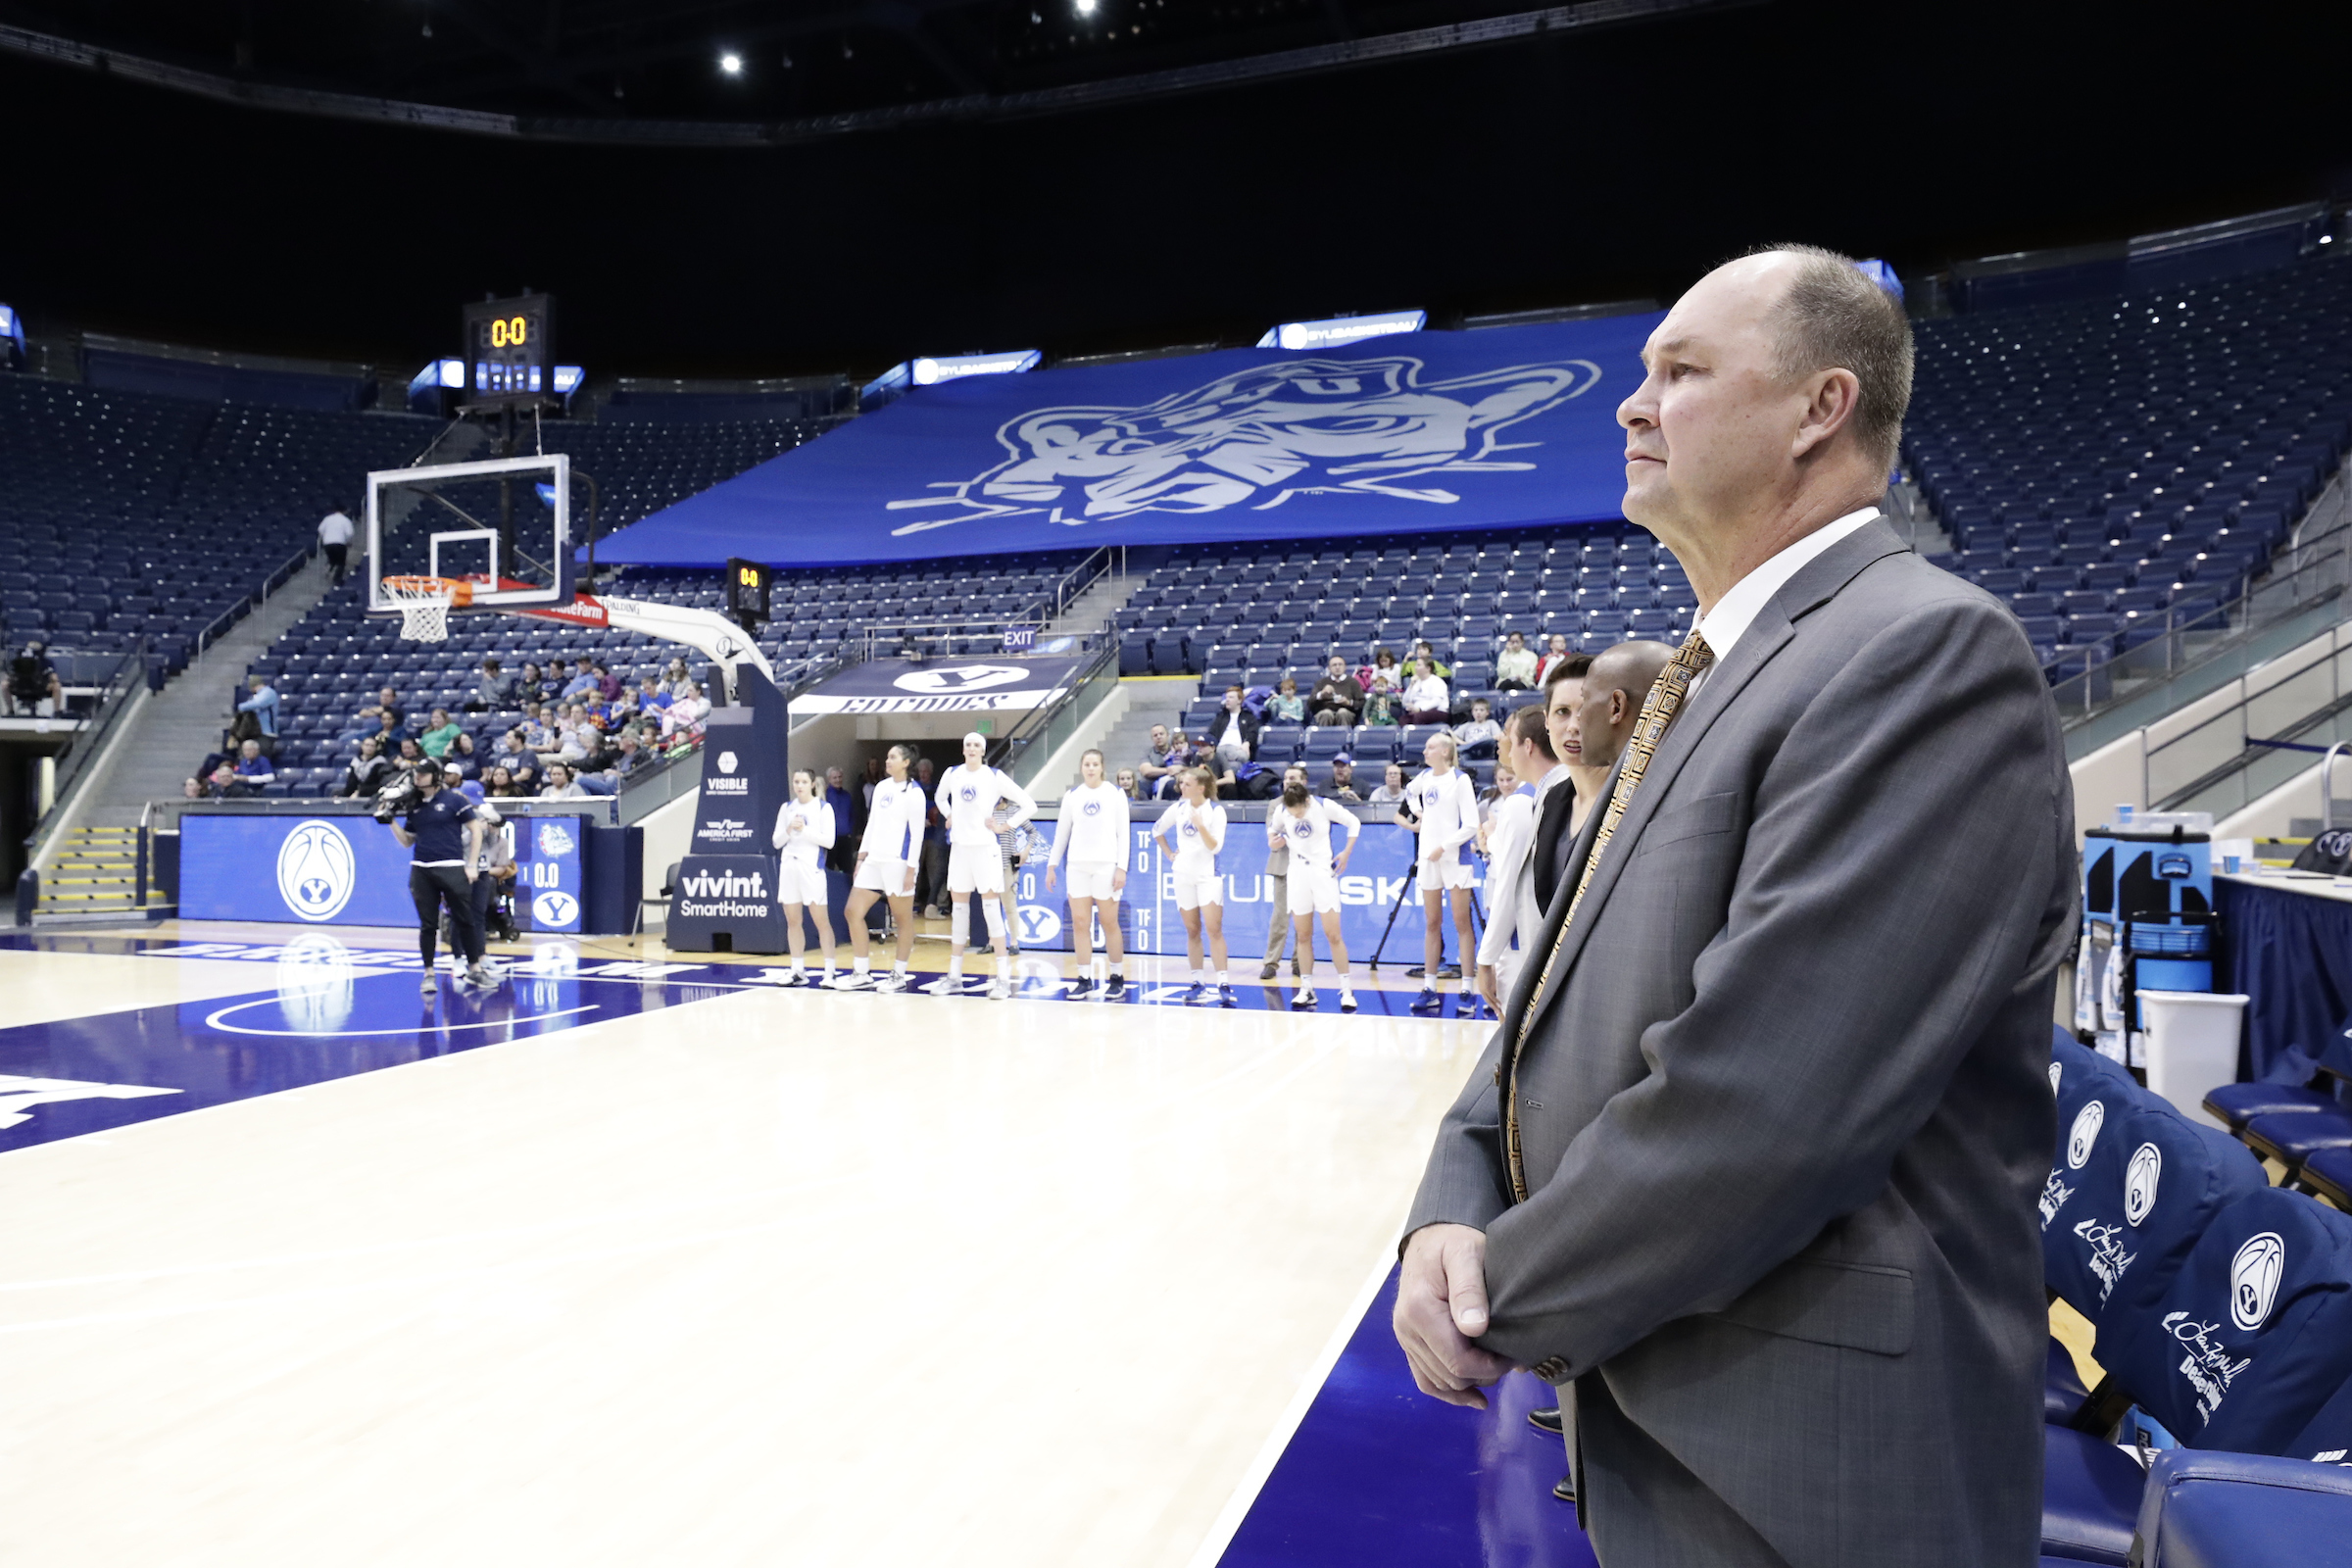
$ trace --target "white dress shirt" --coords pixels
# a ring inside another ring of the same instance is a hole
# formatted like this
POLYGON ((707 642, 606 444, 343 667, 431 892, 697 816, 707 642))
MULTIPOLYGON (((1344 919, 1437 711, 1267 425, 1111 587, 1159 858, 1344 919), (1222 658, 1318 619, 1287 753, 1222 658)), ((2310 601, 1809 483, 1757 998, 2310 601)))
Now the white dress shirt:
POLYGON ((1723 663, 1763 608, 1805 565, 1879 515, 1879 509, 1874 505, 1844 515, 1784 548, 1738 581, 1697 622, 1696 629, 1713 655, 1713 662, 1693 678, 1689 689, 1693 696, 1712 668, 1723 663))

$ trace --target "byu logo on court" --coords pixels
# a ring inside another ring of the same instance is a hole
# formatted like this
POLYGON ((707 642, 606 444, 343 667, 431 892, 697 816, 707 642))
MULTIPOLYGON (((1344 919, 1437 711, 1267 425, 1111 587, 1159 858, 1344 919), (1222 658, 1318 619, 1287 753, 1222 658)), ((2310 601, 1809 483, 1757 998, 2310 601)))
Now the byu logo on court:
POLYGON ((1026 944, 1039 944, 1052 941, 1060 935, 1062 923, 1058 914, 1052 909, 1036 906, 1019 906, 1015 912, 1020 929, 1021 941, 1026 944))
POLYGON ((2230 1274, 2231 1314, 2234 1324, 2248 1332, 2258 1330, 2269 1317, 2283 1269, 2284 1243, 2278 1233, 2264 1232, 2248 1239, 2233 1257, 2230 1274))
POLYGON ((2125 1211, 2128 1224, 2137 1228, 2152 1210, 2161 1172, 2161 1152, 2154 1143, 2143 1143, 2133 1153, 2129 1163, 2126 1177, 2125 1211))
POLYGON ((996 432, 1006 459, 966 480, 933 482, 934 497, 890 502, 890 510, 942 509, 935 514, 893 529, 899 535, 992 517, 1044 514, 1053 522, 1075 525, 1155 512, 1199 514, 1240 506, 1264 511, 1304 493, 1373 494, 1445 506, 1461 499, 1452 489, 1407 482, 1424 476, 1529 471, 1538 465, 1521 457, 1544 443, 1504 439, 1513 426, 1590 390, 1601 376, 1597 364, 1584 360, 1523 365, 1424 384, 1421 359, 1395 355, 1350 359, 1303 359, 1252 366, 1141 408, 1054 407, 1014 416, 996 432))
POLYGON ((356 887, 356 859, 350 843, 339 826, 323 819, 309 819, 297 824, 281 843, 276 864, 277 885, 285 904, 299 918, 313 922, 330 920, 345 907, 356 887))
POLYGON ((2070 1132, 2066 1152, 2069 1169, 2081 1169, 2086 1161, 2104 1119, 2104 1103, 2097 1099, 2086 1102, 2077 1116, 2070 1132))
POLYGON ((898 676, 892 684, 900 690, 926 695, 942 695, 990 689, 1025 679, 1030 675, 1026 667, 1002 664, 976 664, 957 667, 916 670, 898 676))
POLYGON ((731 751, 724 751, 719 756, 717 764, 722 774, 731 775, 737 771, 739 764, 737 755, 731 751))
POLYGON ((555 821, 545 821, 538 824, 537 835, 538 850, 542 856, 559 857, 569 854, 574 846, 571 832, 564 824, 555 821))

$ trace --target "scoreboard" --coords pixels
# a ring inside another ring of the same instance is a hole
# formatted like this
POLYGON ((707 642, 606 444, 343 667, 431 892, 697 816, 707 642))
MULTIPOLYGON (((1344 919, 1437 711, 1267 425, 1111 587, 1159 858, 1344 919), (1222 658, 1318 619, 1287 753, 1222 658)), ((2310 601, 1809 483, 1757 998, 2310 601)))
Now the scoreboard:
POLYGON ((472 407, 530 406, 555 393, 552 346, 552 297, 540 293, 511 299, 482 301, 463 307, 466 400, 472 407))

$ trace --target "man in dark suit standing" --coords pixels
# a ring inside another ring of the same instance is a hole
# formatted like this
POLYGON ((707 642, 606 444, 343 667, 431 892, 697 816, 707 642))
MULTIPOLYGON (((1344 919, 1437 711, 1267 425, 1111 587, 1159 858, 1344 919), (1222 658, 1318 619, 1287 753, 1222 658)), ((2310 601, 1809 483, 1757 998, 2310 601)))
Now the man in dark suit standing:
POLYGON ((1407 1228, 1396 1327, 1423 1390, 1461 1404, 1515 1365, 1574 1392, 1579 1507, 1604 1564, 2026 1568, 2037 1558, 2045 1313, 2035 1205, 2055 1129, 2046 1070, 2054 974, 2075 924, 2071 794, 2054 706, 2023 631, 1997 600, 1922 561, 1876 515, 1908 398, 1912 346, 1900 307, 1837 255, 1798 246, 1745 257, 1709 274, 1679 301, 1644 348, 1645 379, 1619 409, 1627 434, 1627 515, 1668 543, 1689 572, 1702 607, 1698 625, 1652 687, 1605 800, 1586 822, 1492 1046, 1443 1124, 1407 1228))

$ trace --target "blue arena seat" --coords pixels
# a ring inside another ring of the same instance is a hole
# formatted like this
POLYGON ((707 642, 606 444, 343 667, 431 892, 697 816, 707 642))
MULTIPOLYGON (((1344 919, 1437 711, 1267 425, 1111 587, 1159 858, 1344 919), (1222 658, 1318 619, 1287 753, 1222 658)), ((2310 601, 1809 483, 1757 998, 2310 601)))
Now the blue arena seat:
POLYGON ((2352 1471, 2338 1463, 2314 1464, 2300 1459, 2176 1449, 2157 1454, 2146 1479, 2135 1520, 2135 1562, 2141 1568, 2267 1568, 2279 1564, 2313 1564, 2347 1561, 2346 1543, 2352 1543, 2352 1471))
POLYGON ((2043 1485, 2042 1548, 2045 1557, 2070 1562, 2127 1565, 2146 1477, 2137 1463, 2104 1438, 2046 1423, 2042 1433, 2045 1449, 2043 1485))

